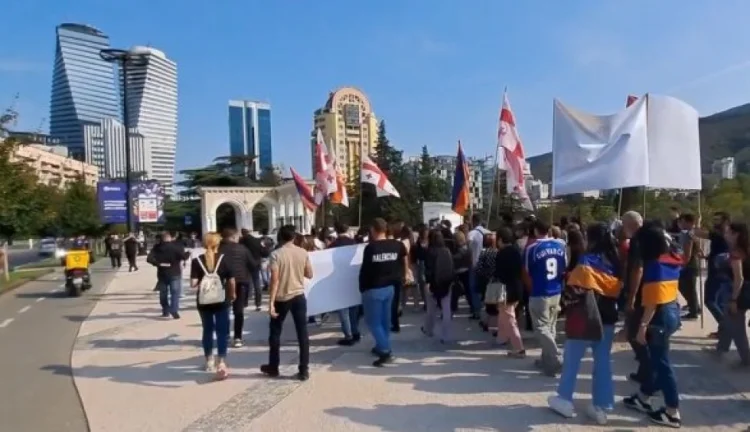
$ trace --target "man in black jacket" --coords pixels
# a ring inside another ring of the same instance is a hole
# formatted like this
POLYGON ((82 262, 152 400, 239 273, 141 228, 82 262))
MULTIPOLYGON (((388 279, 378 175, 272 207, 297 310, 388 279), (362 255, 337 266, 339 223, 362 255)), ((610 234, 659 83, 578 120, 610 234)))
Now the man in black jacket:
MULTIPOLYGON (((236 282, 236 298, 233 303, 234 327, 234 336, 233 347, 238 348, 243 345, 242 336, 244 321, 244 308, 247 304, 247 297, 253 284, 252 275, 253 269, 258 268, 258 263, 247 248, 238 243, 239 239, 238 233, 233 229, 227 229, 222 232, 222 241, 219 248, 219 254, 223 256, 223 261, 230 270, 236 282)), ((256 304, 261 303, 256 299, 256 304)))
POLYGON ((182 262, 187 258, 184 248, 181 243, 174 242, 170 233, 164 232, 161 236, 161 242, 154 246, 147 257, 147 262, 157 267, 157 286, 160 293, 160 302, 162 309, 162 316, 167 317, 171 315, 174 319, 179 319, 179 303, 181 295, 182 271, 182 262))
MULTIPOLYGON (((259 239, 252 235, 248 230, 243 228, 241 231, 240 243, 248 249, 253 259, 257 266, 251 270, 251 284, 254 294, 254 299, 256 311, 260 311, 262 299, 262 287, 260 279, 260 265, 262 257, 262 245, 259 239)), ((249 292, 245 297, 245 306, 249 305, 249 292)))

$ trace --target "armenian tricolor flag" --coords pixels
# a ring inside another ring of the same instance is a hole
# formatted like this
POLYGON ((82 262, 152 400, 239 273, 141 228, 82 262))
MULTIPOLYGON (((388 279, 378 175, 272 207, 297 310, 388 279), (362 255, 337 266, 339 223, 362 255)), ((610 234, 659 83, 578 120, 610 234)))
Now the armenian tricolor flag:
POLYGON ((570 285, 593 290, 606 297, 615 298, 619 296, 621 285, 620 281, 615 273, 615 268, 613 264, 608 262, 603 256, 595 254, 587 253, 581 256, 578 263, 569 276, 567 283, 570 285))
POLYGON ((470 173, 466 159, 464 155, 460 141, 458 143, 458 150, 452 193, 452 210, 460 215, 464 215, 470 206, 470 195, 469 191, 470 177, 470 173))
POLYGON ((645 262, 643 266, 642 287, 642 306, 655 306, 672 302, 676 300, 678 296, 678 280, 683 264, 682 257, 675 253, 667 253, 662 255, 656 260, 645 262))
POLYGON ((294 169, 290 167, 290 170, 298 193, 303 204, 306 209, 313 212, 317 209, 317 205, 315 203, 315 197, 311 188, 294 169))

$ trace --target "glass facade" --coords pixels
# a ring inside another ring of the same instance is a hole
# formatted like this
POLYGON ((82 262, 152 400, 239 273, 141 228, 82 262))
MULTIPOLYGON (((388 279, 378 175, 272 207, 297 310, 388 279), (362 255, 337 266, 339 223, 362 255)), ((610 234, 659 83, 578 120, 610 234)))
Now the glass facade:
POLYGON ((109 48, 109 38, 102 32, 92 27, 78 24, 60 24, 56 30, 56 47, 50 106, 50 135, 69 148, 72 155, 83 158, 94 165, 103 166, 103 148, 86 148, 84 137, 84 125, 100 124, 103 118, 120 118, 119 100, 116 88, 114 65, 102 60, 99 53, 101 49, 109 48))
MULTIPOLYGON (((231 156, 257 156, 255 163, 255 170, 258 176, 266 169, 273 168, 271 121, 271 110, 268 104, 250 101, 230 101, 229 110, 229 143, 231 156)), ((240 174, 244 171, 243 167, 236 168, 240 174)))

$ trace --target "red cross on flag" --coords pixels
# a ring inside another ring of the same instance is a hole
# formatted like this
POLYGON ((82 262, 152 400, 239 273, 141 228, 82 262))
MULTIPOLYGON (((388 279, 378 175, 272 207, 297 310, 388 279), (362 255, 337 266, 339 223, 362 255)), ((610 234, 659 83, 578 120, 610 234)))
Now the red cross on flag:
POLYGON ((503 102, 499 118, 498 141, 498 168, 506 170, 507 188, 507 193, 517 193, 525 208, 532 209, 532 206, 526 190, 524 168, 526 165, 524 148, 516 127, 515 120, 506 91, 503 95, 503 102))
POLYGON ((315 147, 315 170, 314 174, 316 185, 315 204, 319 205, 331 194, 337 191, 336 173, 331 163, 331 159, 320 129, 318 128, 315 147))
POLYGON ((388 179, 387 177, 373 161, 369 156, 362 154, 361 178, 361 182, 372 184, 376 187, 377 197, 390 196, 400 197, 400 195, 396 189, 388 179))

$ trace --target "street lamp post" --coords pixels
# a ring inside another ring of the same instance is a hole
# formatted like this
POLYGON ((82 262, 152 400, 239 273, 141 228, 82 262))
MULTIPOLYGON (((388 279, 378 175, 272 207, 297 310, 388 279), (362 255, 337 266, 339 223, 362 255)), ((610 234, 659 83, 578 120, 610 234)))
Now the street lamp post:
POLYGON ((125 150, 126 209, 126 223, 128 232, 135 232, 132 215, 133 211, 133 203, 131 191, 132 187, 132 179, 131 172, 132 170, 130 138, 129 114, 128 105, 128 66, 140 63, 144 61, 144 55, 135 51, 131 51, 119 49, 104 49, 100 51, 100 57, 105 61, 119 64, 122 74, 122 95, 125 150))

